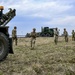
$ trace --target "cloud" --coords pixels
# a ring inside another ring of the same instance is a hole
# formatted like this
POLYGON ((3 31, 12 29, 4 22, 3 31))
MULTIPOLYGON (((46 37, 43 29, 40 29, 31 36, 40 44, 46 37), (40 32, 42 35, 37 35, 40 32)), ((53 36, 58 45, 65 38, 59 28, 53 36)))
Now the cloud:
POLYGON ((66 5, 62 4, 57 1, 49 1, 48 0, 46 1, 41 0, 43 1, 39 2, 38 0, 38 2, 34 0, 18 0, 20 1, 16 0, 14 1, 12 0, 7 0, 9 1, 5 3, 3 0, 0 4, 0 5, 4 5, 6 10, 6 8, 11 8, 9 7, 14 8, 17 10, 17 15, 20 16, 24 16, 25 15, 39 17, 44 17, 53 16, 54 14, 54 16, 61 13, 66 11, 72 8, 72 5, 66 5))
POLYGON ((64 16, 66 17, 62 17, 54 18, 48 22, 47 22, 44 24, 51 25, 57 25, 59 27, 60 26, 64 26, 62 27, 67 26, 68 28, 68 26, 72 27, 71 26, 73 27, 75 24, 75 16, 64 16))
MULTIPOLYGON (((17 7, 18 12, 20 12, 20 14, 21 16, 24 15, 22 16, 26 15, 38 17, 47 17, 51 16, 52 17, 66 11, 72 8, 72 5, 61 5, 56 2, 44 2, 40 3, 32 2, 23 2, 23 4, 22 4, 24 8, 23 7, 22 9, 20 4, 18 9, 17 7), (24 3, 25 3, 25 4, 24 5, 24 3), (20 11, 19 10, 20 8, 20 11), (22 13, 21 14, 21 12, 22 12, 22 13)), ((19 13, 17 13, 17 14, 18 14, 19 13)))
POLYGON ((0 5, 3 5, 5 9, 4 12, 4 13, 7 12, 8 8, 15 8, 16 10, 16 16, 14 20, 16 21, 12 21, 15 23, 10 22, 8 25, 12 25, 10 26, 17 25, 20 29, 20 25, 22 24, 27 25, 31 25, 33 28, 33 25, 38 24, 39 26, 39 27, 47 25, 47 26, 60 27, 60 29, 63 27, 69 27, 69 30, 71 26, 73 28, 75 24, 75 15, 74 11, 75 13, 74 7, 75 9, 75 1, 73 0, 7 0, 9 1, 5 0, 1 0, 0 5))

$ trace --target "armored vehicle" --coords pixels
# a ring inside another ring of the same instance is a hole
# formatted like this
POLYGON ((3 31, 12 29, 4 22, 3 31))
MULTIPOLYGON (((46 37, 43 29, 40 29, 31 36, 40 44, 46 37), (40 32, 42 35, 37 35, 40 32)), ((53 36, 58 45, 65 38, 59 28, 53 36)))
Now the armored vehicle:
MULTIPOLYGON (((41 27, 41 32, 37 32, 36 35, 37 33, 37 37, 54 37, 54 32, 55 28, 43 27, 41 27)), ((30 37, 30 33, 28 33, 27 32, 26 37, 30 37)))
POLYGON ((13 16, 16 16, 15 12, 17 11, 14 9, 9 8, 9 11, 7 13, 3 14, 4 7, 2 6, 0 6, 0 61, 4 60, 7 56, 9 52, 10 53, 13 54, 12 42, 12 38, 10 38, 8 30, 9 28, 9 26, 6 26, 10 21, 11 20, 15 17, 13 16))
POLYGON ((41 29, 40 36, 45 37, 54 37, 54 30, 55 28, 43 27, 41 29))

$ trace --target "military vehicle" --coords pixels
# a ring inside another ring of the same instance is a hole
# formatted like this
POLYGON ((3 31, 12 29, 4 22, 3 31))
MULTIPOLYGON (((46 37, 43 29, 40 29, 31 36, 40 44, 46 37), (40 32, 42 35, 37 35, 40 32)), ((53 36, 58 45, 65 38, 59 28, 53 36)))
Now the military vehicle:
MULTIPOLYGON (((54 37, 54 30, 55 28, 43 27, 41 27, 41 32, 37 32, 37 37, 54 37)), ((28 33, 27 32, 26 37, 30 37, 30 33, 28 33)))
POLYGON ((9 52, 10 53, 13 54, 12 42, 12 38, 10 38, 8 30, 9 28, 9 26, 6 26, 10 21, 11 20, 15 17, 13 16, 16 16, 15 12, 17 11, 14 9, 9 8, 9 11, 7 13, 3 14, 4 7, 2 6, 0 6, 0 61, 4 60, 7 56, 9 52))
POLYGON ((42 26, 40 36, 45 37, 54 37, 54 30, 55 28, 43 27, 42 26))

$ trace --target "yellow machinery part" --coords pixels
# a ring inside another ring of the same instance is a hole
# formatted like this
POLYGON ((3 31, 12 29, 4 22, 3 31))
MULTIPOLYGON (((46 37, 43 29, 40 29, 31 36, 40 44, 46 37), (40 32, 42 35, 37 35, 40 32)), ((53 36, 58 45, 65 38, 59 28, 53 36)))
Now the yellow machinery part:
POLYGON ((4 10, 4 7, 2 6, 0 6, 0 10, 4 10))

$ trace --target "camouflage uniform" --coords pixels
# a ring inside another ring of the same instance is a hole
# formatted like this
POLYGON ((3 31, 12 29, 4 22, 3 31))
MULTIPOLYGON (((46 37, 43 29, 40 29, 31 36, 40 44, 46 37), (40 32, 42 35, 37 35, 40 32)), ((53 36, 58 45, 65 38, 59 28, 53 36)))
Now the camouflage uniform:
POLYGON ((34 48, 35 47, 36 35, 36 31, 35 33, 36 29, 34 27, 33 32, 31 32, 31 48, 34 48))
POLYGON ((74 30, 72 30, 72 40, 73 42, 75 37, 74 34, 75 33, 74 30))
POLYGON ((16 27, 14 27, 14 29, 12 31, 12 39, 13 43, 15 39, 15 45, 17 45, 17 34, 16 27))
POLYGON ((75 40, 75 31, 74 33, 74 42, 75 40))
POLYGON ((68 33, 65 28, 64 31, 65 42, 68 42, 68 33))
POLYGON ((58 37, 59 33, 57 29, 57 27, 54 33, 55 37, 54 41, 56 45, 58 41, 58 37))

